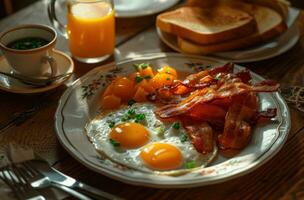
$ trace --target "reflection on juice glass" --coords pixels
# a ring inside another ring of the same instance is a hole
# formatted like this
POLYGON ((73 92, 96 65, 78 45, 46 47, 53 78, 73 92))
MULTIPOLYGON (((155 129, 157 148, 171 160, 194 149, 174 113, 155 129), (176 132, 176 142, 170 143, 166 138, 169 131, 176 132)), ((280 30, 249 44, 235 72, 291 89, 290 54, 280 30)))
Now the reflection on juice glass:
POLYGON ((103 60, 110 56, 113 52, 115 44, 115 15, 114 11, 113 6, 110 1, 104 1, 81 0, 75 1, 69 5, 67 17, 68 21, 67 26, 69 41, 69 45, 72 56, 79 60, 87 63, 94 62, 98 62, 103 60))

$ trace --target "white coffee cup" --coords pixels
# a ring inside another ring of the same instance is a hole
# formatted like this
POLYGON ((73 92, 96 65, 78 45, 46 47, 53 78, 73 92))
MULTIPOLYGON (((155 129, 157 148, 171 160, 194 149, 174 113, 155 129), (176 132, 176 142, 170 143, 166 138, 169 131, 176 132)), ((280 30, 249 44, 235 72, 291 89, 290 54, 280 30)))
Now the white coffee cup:
POLYGON ((29 24, 31 25, 25 25, 17 26, 4 32, 0 33, 0 48, 4 56, 13 70, 13 73, 21 74, 21 75, 30 77, 34 77, 49 76, 47 77, 55 76, 57 72, 57 66, 56 61, 53 57, 53 50, 56 43, 57 38, 57 34, 55 30, 49 26, 43 25, 29 24), (41 38, 49 42, 46 45, 36 48, 24 50, 19 50, 7 47, 8 45, 20 39, 24 39, 25 38, 41 38))

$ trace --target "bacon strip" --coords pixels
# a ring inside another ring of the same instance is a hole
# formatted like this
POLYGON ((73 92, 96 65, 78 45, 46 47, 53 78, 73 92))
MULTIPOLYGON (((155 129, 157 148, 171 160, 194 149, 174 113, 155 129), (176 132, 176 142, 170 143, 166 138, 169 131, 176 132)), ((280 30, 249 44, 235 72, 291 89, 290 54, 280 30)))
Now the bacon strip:
POLYGON ((252 93, 247 94, 235 96, 232 101, 232 105, 230 106, 225 119, 225 123, 224 130, 222 134, 218 136, 218 140, 220 149, 243 149, 247 145, 250 140, 252 134, 251 127, 247 121, 252 118, 255 114, 257 110, 257 97, 252 93))
POLYGON ((210 88, 206 88, 199 90, 194 91, 190 96, 178 104, 174 104, 168 105, 161 107, 156 110, 156 114, 161 118, 167 118, 184 114, 197 105, 196 104, 209 102, 216 99, 221 99, 231 97, 242 94, 252 92, 262 92, 260 91, 267 92, 272 92, 277 90, 279 86, 278 84, 272 85, 257 85, 251 86, 241 82, 235 83, 229 83, 223 85, 217 89, 210 88))
POLYGON ((213 151, 214 145, 213 131, 211 127, 208 123, 204 122, 203 123, 195 124, 188 124, 184 125, 184 127, 186 130, 196 150, 200 153, 205 154, 209 153, 213 151))
POLYGON ((252 133, 252 126, 259 122, 276 116, 276 109, 269 109, 266 111, 258 112, 258 105, 257 92, 273 92, 278 90, 279 84, 268 80, 252 85, 250 72, 246 70, 233 74, 234 65, 228 62, 226 65, 209 70, 202 71, 198 73, 189 75, 184 81, 175 81, 173 85, 159 89, 155 95, 157 100, 165 104, 154 112, 163 120, 181 120, 194 146, 197 151, 204 154, 212 152, 214 147, 214 133, 218 134, 217 141, 221 150, 226 151, 242 150, 249 143, 252 133))

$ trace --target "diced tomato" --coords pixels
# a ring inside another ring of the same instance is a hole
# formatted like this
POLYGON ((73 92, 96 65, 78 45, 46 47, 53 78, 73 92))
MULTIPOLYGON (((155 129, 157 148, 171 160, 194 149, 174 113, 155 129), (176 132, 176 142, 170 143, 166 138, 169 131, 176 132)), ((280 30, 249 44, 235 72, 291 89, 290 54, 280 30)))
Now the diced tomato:
POLYGON ((136 102, 142 102, 147 101, 147 97, 148 93, 141 87, 138 87, 136 92, 133 98, 136 102))
POLYGON ((114 109, 119 107, 121 103, 121 99, 118 97, 114 95, 110 95, 103 97, 101 100, 101 105, 103 109, 114 109))
POLYGON ((164 66, 157 71, 160 73, 165 74, 169 74, 173 76, 175 80, 176 78, 177 80, 177 74, 176 70, 172 67, 168 66, 164 66))
POLYGON ((125 101, 126 101, 131 98, 134 94, 134 87, 135 87, 133 82, 126 77, 122 77, 118 79, 116 79, 113 83, 113 94, 125 101))
POLYGON ((151 67, 149 66, 145 68, 139 70, 139 72, 141 76, 141 77, 148 78, 146 77, 153 78, 154 74, 154 73, 151 67))

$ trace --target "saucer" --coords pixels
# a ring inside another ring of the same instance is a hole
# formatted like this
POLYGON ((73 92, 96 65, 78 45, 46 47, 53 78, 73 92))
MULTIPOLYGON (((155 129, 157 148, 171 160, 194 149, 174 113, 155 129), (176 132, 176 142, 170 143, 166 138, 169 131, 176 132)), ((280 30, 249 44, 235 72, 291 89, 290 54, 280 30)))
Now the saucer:
MULTIPOLYGON (((18 80, 4 76, 0 76, 0 89, 8 92, 24 94, 28 94, 44 92, 55 88, 63 84, 69 77, 56 81, 51 84, 44 87, 33 87, 29 85, 25 84, 18 80)), ((72 60, 69 56, 62 52, 57 50, 54 50, 53 56, 57 63, 58 68, 56 76, 61 75, 59 74, 72 73, 74 70, 74 65, 72 60)), ((0 56, 0 71, 6 72, 8 73, 12 71, 12 69, 9 65, 4 56, 0 56)))

